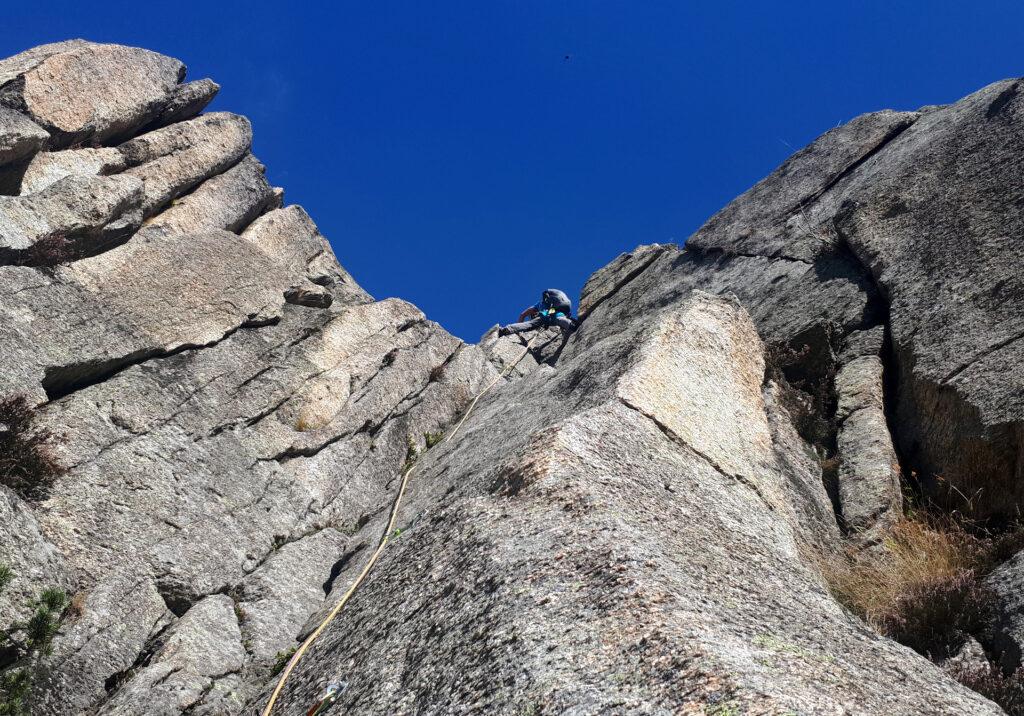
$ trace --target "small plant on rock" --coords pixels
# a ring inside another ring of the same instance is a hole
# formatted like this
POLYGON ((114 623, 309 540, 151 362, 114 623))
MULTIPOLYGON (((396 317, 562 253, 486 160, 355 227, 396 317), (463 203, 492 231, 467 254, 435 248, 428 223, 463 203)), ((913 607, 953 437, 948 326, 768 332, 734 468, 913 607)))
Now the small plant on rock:
POLYGON ((274 665, 272 666, 271 673, 272 677, 278 675, 287 665, 298 648, 294 646, 285 651, 277 652, 274 665))
POLYGON ((444 437, 444 433, 441 431, 436 432, 426 432, 424 435, 426 449, 430 449, 442 441, 444 437))
POLYGON ((34 428, 35 411, 24 396, 15 396, 0 399, 0 482, 26 500, 42 500, 47 498, 56 479, 63 471, 53 455, 51 446, 55 436, 48 430, 34 428))

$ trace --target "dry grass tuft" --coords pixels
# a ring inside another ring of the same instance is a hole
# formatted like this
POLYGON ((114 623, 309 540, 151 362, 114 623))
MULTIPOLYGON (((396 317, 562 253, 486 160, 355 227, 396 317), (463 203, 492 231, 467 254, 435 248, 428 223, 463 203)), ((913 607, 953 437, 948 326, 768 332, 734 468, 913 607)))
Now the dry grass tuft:
POLYGON ((992 597, 975 576, 987 567, 990 560, 990 542, 969 533, 950 519, 918 516, 903 519, 892 527, 880 548, 873 552, 850 553, 840 564, 827 565, 823 571, 833 594, 839 601, 882 633, 934 659, 944 658, 961 645, 966 635, 983 629, 990 618, 992 597))
POLYGON ((20 395, 0 398, 0 483, 11 489, 25 500, 37 501, 46 499, 63 469, 54 455, 52 448, 56 438, 50 431, 36 427, 36 410, 25 397, 20 395))

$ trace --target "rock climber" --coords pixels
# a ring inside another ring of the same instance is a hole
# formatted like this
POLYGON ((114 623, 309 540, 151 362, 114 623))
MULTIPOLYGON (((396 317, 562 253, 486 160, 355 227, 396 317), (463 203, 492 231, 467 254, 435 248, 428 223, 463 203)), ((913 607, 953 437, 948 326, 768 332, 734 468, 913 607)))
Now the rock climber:
POLYGON ((557 325, 565 334, 576 328, 576 321, 571 317, 572 307, 570 299, 563 291, 556 289, 548 289, 543 292, 540 303, 526 309, 519 317, 519 322, 505 326, 499 327, 498 335, 502 336, 524 332, 557 325))

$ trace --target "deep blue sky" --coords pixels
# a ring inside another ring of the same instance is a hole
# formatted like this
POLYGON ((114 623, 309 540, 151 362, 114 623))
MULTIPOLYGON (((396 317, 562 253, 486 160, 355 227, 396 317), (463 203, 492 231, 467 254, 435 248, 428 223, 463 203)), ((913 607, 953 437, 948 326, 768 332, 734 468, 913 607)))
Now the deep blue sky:
POLYGON ((192 78, 211 76, 223 86, 213 108, 246 114, 255 126, 255 151, 289 202, 303 204, 330 239, 342 264, 375 296, 407 298, 459 336, 473 342, 494 322, 511 320, 546 287, 562 287, 575 298, 591 272, 640 243, 684 241, 705 219, 818 134, 865 111, 950 102, 994 80, 1024 74, 1024 4, 1017 2, 690 2, 509 0, 301 3, 100 2, 13 3, 3 11, 0 53, 5 56, 37 44, 74 37, 144 46, 186 61, 192 78))

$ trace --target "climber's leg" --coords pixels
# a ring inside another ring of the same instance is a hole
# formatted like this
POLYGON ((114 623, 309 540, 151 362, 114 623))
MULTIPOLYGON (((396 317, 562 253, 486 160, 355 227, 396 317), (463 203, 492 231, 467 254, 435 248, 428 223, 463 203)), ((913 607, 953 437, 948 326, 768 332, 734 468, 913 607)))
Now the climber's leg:
POLYGON ((503 335, 516 334, 537 329, 544 325, 545 321, 541 316, 528 321, 512 324, 503 327, 499 329, 499 335, 503 335))

